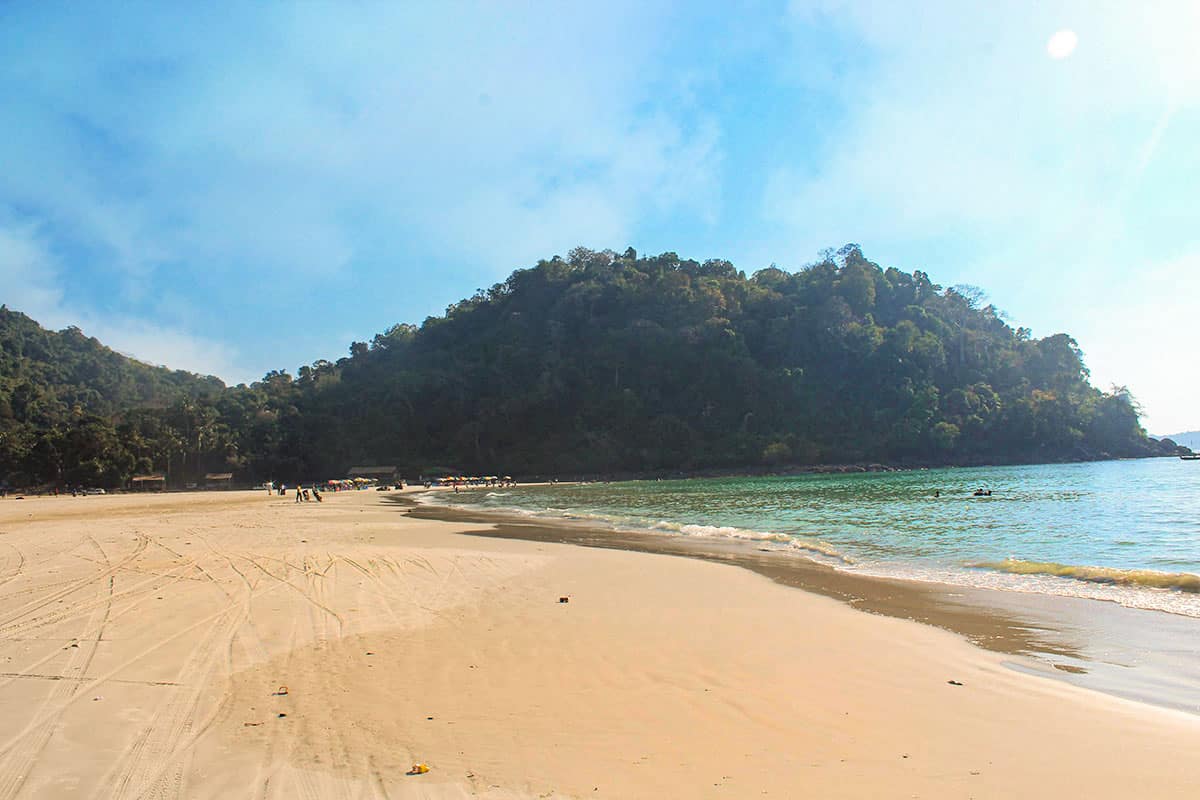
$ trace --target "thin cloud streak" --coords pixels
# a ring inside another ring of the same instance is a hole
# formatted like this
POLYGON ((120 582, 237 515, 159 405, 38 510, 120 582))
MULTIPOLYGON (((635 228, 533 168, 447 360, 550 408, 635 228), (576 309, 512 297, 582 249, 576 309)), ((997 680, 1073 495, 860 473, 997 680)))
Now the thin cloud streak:
MULTIPOLYGON (((655 84, 677 76, 654 57, 664 13, 630 4, 602 9, 473 5, 450 8, 357 6, 351 14, 321 6, 229 7, 216 11, 109 9, 70 17, 37 13, 0 36, 15 57, 0 67, 0 84, 14 91, 0 122, 22 134, 0 143, 0 161, 18 166, 0 179, 0 202, 34 215, 68 258, 71 273, 85 272, 98 290, 76 291, 73 274, 66 284, 71 308, 116 307, 129 317, 160 325, 159 286, 191 285, 196 323, 216 327, 226 322, 208 308, 228 306, 231 336, 252 296, 284 327, 289 313, 319 316, 330 309, 327 297, 348 306, 363 287, 415 274, 417 286, 449 267, 481 286, 534 259, 584 243, 605 246, 630 241, 643 221, 681 215, 713 220, 719 203, 719 129, 703 112, 655 91, 655 84)), ((285 365, 327 354, 300 352, 294 334, 280 326, 273 351, 285 365)))
MULTIPOLYGON (((154 344, 141 330, 176 331, 207 343, 200 350, 231 379, 344 353, 346 329, 363 339, 397 321, 416 321, 521 266, 576 246, 674 250, 688 257, 729 257, 748 272, 774 262, 796 268, 822 248, 854 240, 882 264, 929 271, 941 283, 976 283, 1035 333, 1075 332, 1100 373, 1130 384, 1156 419, 1184 411, 1185 400, 1160 381, 1147 390, 1121 375, 1142 374, 1093 332, 1094 307, 1108 307, 1128 278, 1200 247, 1200 224, 1189 180, 1200 168, 1188 142, 1200 134, 1200 66, 1190 32, 1200 29, 1200 5, 1168 0, 1151 9, 1087 0, 972 6, 941 0, 906 5, 880 0, 807 0, 742 9, 620 3, 602 6, 353 5, 78 6, 70 16, 38 4, 6 9, 0 17, 0 127, 0 223, 34 237, 53 258, 53 277, 27 279, 29 302, 73 315, 69 322, 122 320, 117 332, 139 349, 154 344), (1066 28, 1078 34, 1078 49, 1061 61, 1047 56, 1047 38, 1066 28)), ((1148 296, 1171 291, 1147 280, 1137 286, 1148 296)), ((1182 360, 1182 344, 1160 344, 1182 360)))
POLYGON ((0 223, 0 284, 5 287, 4 303, 11 309, 25 313, 43 325, 55 329, 74 325, 111 348, 144 362, 213 375, 237 382, 245 382, 255 378, 237 367, 237 351, 231 346, 208 338, 195 336, 177 329, 119 315, 98 315, 93 312, 65 306, 61 281, 62 269, 32 224, 17 225, 0 223))

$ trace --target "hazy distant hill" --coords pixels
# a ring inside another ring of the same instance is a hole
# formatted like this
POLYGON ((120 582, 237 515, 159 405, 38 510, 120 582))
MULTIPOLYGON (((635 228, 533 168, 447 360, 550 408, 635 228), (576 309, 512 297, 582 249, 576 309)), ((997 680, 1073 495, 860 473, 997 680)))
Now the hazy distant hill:
POLYGON ((1200 431, 1190 431, 1164 436, 1159 436, 1154 438, 1161 439, 1170 439, 1179 445, 1187 447, 1193 450, 1200 450, 1200 431))

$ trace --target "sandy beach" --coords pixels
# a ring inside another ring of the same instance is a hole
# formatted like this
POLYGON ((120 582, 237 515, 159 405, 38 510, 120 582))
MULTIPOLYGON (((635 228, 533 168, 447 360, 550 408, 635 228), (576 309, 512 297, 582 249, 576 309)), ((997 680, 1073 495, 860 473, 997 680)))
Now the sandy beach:
POLYGON ((377 492, 344 493, 302 505, 258 491, 202 494, 11 499, 0 502, 0 798, 308 798, 1191 797, 1200 783, 1200 717, 1099 693, 1011 668, 1015 655, 981 648, 939 627, 858 610, 832 597, 801 591, 733 563, 473 534, 479 523, 416 518, 377 492), (405 775, 416 762, 429 764, 427 775, 405 775))

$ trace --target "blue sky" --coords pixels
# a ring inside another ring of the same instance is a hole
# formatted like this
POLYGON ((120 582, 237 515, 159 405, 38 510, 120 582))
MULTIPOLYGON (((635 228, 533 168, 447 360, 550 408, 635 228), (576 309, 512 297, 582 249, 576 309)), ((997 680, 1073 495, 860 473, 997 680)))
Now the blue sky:
POLYGON ((162 4, 6 3, 0 15, 0 300, 55 328, 72 324, 141 359, 248 382, 268 371, 334 357, 396 322, 417 322, 519 268, 578 245, 729 259, 749 272, 772 264, 798 269, 823 249, 853 241, 882 266, 927 270, 940 284, 978 284, 1016 325, 1077 336, 1097 385, 1127 384, 1143 404, 1152 433, 1200 428, 1197 311, 1200 301, 1200 64, 1200 7, 1192 2, 897 3, 818 0, 814 2, 533 4, 162 4))

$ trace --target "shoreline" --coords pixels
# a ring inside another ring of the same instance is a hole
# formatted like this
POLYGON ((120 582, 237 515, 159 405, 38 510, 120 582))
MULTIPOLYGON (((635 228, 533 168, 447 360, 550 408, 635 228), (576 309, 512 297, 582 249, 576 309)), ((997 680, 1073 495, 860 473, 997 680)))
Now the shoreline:
MULTIPOLYGON (((521 486, 557 483, 567 484, 578 483, 701 479, 710 478, 744 478, 881 473, 1052 465, 1082 464, 1159 459, 1177 460, 1182 456, 1171 454, 1148 454, 1129 456, 1114 456, 1102 454, 1094 457, 1079 457, 1056 459, 1039 458, 1004 460, 981 459, 970 461, 942 462, 897 462, 875 461, 835 462, 805 465, 775 465, 748 464, 727 468, 723 467, 637 471, 616 470, 605 472, 575 472, 573 478, 560 478, 561 473, 547 474, 531 471, 518 481, 521 486)), ((260 486, 251 487, 247 481, 224 488, 182 487, 176 486, 160 490, 146 491, 123 487, 104 487, 105 495, 175 494, 180 495, 262 491, 260 486)), ((69 490, 51 485, 8 487, 8 499, 69 496, 69 490)), ((324 480, 300 481, 301 485, 324 485, 324 480)), ((421 483, 405 479, 411 489, 421 489, 421 483)), ((406 470, 408 475, 418 470, 406 470)))
POLYGON ((1113 461, 1139 461, 1151 459, 1179 459, 1179 454, 1148 454, 1132 456, 1113 456, 1105 454, 1085 458, 992 460, 984 458, 972 461, 940 462, 897 462, 875 461, 837 462, 806 465, 783 465, 769 466, 749 464, 726 468, 722 467, 641 471, 575 472, 580 477, 564 479, 558 476, 534 472, 519 481, 520 485, 540 484, 555 481, 562 483, 578 483, 731 478, 782 477, 816 474, 856 474, 988 468, 1099 463, 1113 461))
POLYGON ((1130 608, 1111 601, 1041 593, 963 586, 924 580, 887 577, 845 571, 802 554, 759 548, 753 543, 677 536, 647 531, 619 531, 578 520, 539 520, 499 511, 420 503, 412 495, 442 490, 420 488, 406 495, 388 494, 388 500, 405 508, 406 515, 421 519, 490 526, 468 532, 475 536, 554 543, 683 557, 734 565, 764 576, 782 585, 827 597, 864 612, 925 624, 956 634, 981 649, 1015 657, 1008 665, 1012 668, 1138 702, 1200 715, 1200 619, 1158 610, 1130 608))

